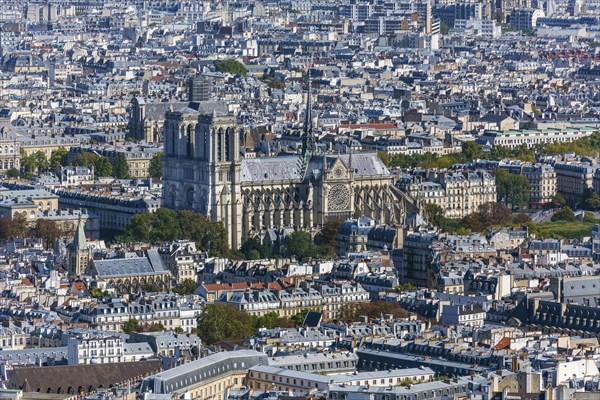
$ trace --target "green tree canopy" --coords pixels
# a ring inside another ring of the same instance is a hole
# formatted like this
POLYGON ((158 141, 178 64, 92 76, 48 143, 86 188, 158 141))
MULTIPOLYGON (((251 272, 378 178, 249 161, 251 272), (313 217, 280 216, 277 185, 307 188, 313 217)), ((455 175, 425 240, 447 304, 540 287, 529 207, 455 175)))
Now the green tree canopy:
POLYGON ((227 304, 216 303, 205 305, 198 318, 197 332, 204 345, 210 345, 220 341, 231 340, 243 340, 251 336, 253 332, 252 325, 249 315, 242 311, 237 310, 234 306, 227 304))
POLYGON ((156 152, 158 153, 154 154, 150 161, 149 166, 149 173, 150 177, 155 178, 162 178, 163 163, 163 152, 156 152))
POLYGON ((442 207, 436 204, 430 203, 426 203, 423 207, 423 213, 428 222, 435 226, 439 228, 443 227, 445 223, 445 212, 442 207))
POLYGON ((566 222, 573 222, 577 220, 573 211, 570 207, 566 206, 555 212, 556 213, 552 216, 551 221, 555 222, 559 221, 566 222))
POLYGON ((245 259, 252 260, 271 257, 271 253, 269 247, 260 243, 256 238, 250 238, 241 245, 240 251, 243 255, 245 259))
POLYGON ((62 146, 52 152, 50 159, 50 169, 54 171, 58 171, 62 165, 66 167, 68 159, 68 150, 62 146))
POLYGON ((72 159, 71 164, 77 166, 94 167, 94 176, 96 179, 100 177, 107 177, 112 176, 112 165, 107 157, 101 156, 97 154, 89 152, 80 152, 72 159))
POLYGON ((125 156, 123 153, 117 153, 115 157, 112 160, 112 172, 114 177, 118 179, 126 179, 130 178, 130 174, 129 165, 125 156))
POLYGON ((376 301, 372 302, 349 302, 341 306, 339 320, 345 322, 349 321, 351 322, 358 321, 360 316, 366 316, 371 319, 379 318, 386 314, 390 314, 394 316, 394 318, 404 318, 408 317, 408 312, 396 303, 394 303, 383 301, 376 301))
POLYGON ((566 205, 566 200, 561 194, 557 192, 553 197, 552 200, 552 205, 556 206, 557 207, 561 207, 565 205, 566 205))
POLYGON ((20 148, 21 162, 21 169, 23 172, 25 177, 30 177, 35 174, 39 174, 44 171, 48 170, 48 161, 44 152, 40 150, 33 153, 29 155, 27 155, 23 148, 20 148))
POLYGON ((530 191, 531 189, 529 181, 524 177, 520 175, 511 173, 504 169, 498 169, 493 172, 496 180, 496 187, 498 200, 514 207, 524 207, 528 204, 530 197, 530 191))
POLYGON ((288 257, 292 257, 301 260, 311 257, 331 257, 333 254, 333 249, 327 245, 316 245, 312 243, 312 239, 309 233, 304 231, 295 231, 286 237, 285 244, 286 250, 285 252, 288 257))
POLYGON ((584 210, 592 211, 596 211, 600 210, 600 196, 597 192, 590 188, 586 188, 581 196, 580 207, 584 210))
POLYGON ((21 175, 20 174, 19 170, 15 168, 10 168, 12 169, 7 170, 6 174, 7 178, 17 178, 21 175))
POLYGON ((467 141, 462 143, 462 153, 466 160, 470 161, 482 158, 483 156, 483 149, 481 145, 473 141, 467 141))
POLYGON ((38 219, 35 225, 31 231, 31 235, 42 240, 44 244, 44 248, 47 250, 51 249, 59 238, 64 235, 64 231, 60 227, 58 223, 52 220, 42 219, 38 219))
POLYGON ((174 287, 172 291, 180 295, 189 295, 193 294, 198 286, 197 282, 195 280, 189 279, 185 279, 174 287))
POLYGON ((188 210, 176 211, 160 207, 155 213, 142 213, 134 215, 131 219, 130 224, 124 231, 120 239, 124 241, 133 241, 156 242, 169 241, 183 239, 194 241, 198 248, 206 251, 212 256, 227 256, 229 252, 228 243, 228 234, 221 222, 210 221, 203 214, 188 210))
POLYGON ((247 70, 245 66, 240 62, 232 59, 221 61, 214 61, 215 68, 217 72, 228 73, 235 75, 239 75, 244 76, 247 74, 247 70))

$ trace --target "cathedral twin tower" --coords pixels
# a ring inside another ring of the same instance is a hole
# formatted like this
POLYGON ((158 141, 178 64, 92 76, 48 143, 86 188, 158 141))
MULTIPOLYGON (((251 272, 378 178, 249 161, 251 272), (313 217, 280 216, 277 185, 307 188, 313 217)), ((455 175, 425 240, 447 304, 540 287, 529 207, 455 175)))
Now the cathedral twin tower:
MULTIPOLYGON (((198 102, 175 111, 167 111, 164 125, 163 206, 174 209, 191 209, 205 214, 212 220, 222 222, 228 232, 230 246, 237 249, 248 238, 255 237, 262 240, 269 231, 287 227, 317 232, 328 220, 365 216, 373 218, 382 223, 396 223, 403 214, 402 203, 395 197, 391 175, 376 154, 318 154, 312 145, 310 154, 305 148, 302 155, 291 154, 274 157, 243 158, 239 149, 243 132, 238 126, 234 116, 196 109, 202 107, 198 102)), ((312 134, 312 130, 306 128, 304 135, 312 134)))

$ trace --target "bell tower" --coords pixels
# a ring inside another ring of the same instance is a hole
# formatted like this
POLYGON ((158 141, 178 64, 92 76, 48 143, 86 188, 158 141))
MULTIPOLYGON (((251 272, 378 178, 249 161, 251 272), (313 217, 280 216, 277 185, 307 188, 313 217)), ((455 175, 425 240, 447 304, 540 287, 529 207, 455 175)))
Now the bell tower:
POLYGON ((198 210, 204 212, 212 221, 221 221, 227 229, 229 236, 229 242, 233 248, 238 248, 241 244, 241 167, 240 138, 243 132, 236 128, 236 117, 229 115, 219 115, 215 111, 210 115, 201 115, 198 120, 197 130, 198 136, 199 179, 196 187, 198 210))

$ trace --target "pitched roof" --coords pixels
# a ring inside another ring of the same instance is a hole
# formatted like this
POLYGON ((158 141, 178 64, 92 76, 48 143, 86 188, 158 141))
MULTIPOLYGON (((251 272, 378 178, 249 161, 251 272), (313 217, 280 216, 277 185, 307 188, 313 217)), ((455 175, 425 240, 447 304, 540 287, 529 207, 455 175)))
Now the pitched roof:
POLYGON ((55 366, 33 367, 16 367, 10 377, 10 388, 22 388, 26 381, 32 390, 47 393, 49 389, 56 393, 60 387, 65 393, 71 387, 76 394, 80 386, 87 390, 90 386, 97 389, 101 386, 107 388, 111 385, 123 382, 141 376, 145 376, 162 370, 162 364, 160 360, 103 364, 55 366))

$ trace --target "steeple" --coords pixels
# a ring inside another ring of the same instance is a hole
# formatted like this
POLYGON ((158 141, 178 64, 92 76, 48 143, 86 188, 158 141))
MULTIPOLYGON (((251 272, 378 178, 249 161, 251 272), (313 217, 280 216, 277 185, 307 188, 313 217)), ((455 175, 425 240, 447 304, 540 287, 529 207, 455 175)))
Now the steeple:
POLYGON ((84 228, 85 223, 82 219, 82 214, 80 214, 79 217, 77 229, 72 245, 73 249, 86 250, 87 250, 88 246, 85 235, 84 228))
POLYGON ((315 154, 317 149, 316 142, 315 138, 313 134, 312 117, 312 95, 311 70, 309 66, 308 75, 307 94, 307 98, 303 131, 303 155, 306 161, 310 156, 315 154))

